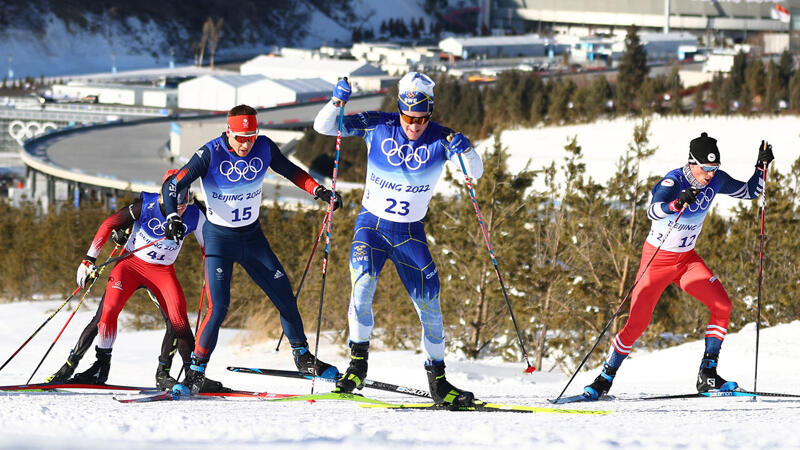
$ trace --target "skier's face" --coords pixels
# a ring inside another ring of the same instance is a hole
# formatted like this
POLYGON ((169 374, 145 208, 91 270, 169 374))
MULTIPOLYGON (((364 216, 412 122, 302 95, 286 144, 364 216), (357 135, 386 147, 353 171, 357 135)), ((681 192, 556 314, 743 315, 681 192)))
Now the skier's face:
POLYGON ((409 140, 417 140, 425 131, 430 121, 430 113, 419 111, 400 111, 400 122, 403 130, 409 140))
POLYGON ((712 180, 715 175, 716 171, 719 167, 719 164, 690 164, 690 168, 693 176, 696 180, 704 185, 706 185, 712 180))
POLYGON ((253 146, 255 142, 255 136, 248 136, 244 137, 236 135, 230 131, 227 132, 228 143, 231 149, 237 156, 242 157, 246 157, 249 153, 253 146))

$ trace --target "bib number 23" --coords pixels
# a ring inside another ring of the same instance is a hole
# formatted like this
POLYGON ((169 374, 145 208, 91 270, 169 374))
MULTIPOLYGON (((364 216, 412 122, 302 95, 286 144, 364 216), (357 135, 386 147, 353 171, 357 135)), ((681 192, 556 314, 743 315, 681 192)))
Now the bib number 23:
POLYGON ((385 199, 389 202, 389 206, 384 210, 391 214, 396 214, 401 216, 405 216, 409 214, 410 210, 409 209, 410 203, 406 201, 399 201, 389 198, 385 199))

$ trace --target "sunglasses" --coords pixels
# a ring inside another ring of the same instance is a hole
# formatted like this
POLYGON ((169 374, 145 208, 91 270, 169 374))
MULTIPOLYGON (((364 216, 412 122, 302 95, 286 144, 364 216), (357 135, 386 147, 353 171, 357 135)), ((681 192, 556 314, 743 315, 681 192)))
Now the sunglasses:
POLYGON ((425 124, 429 121, 431 116, 430 114, 425 116, 419 117, 415 117, 404 114, 402 111, 399 111, 401 119, 408 124, 413 124, 417 123, 421 125, 425 124))
POLYGON ((259 135, 241 135, 233 134, 235 140, 240 143, 254 143, 259 135))
POLYGON ((698 164, 702 169, 705 172, 713 172, 717 171, 720 167, 719 165, 713 165, 713 166, 698 164))

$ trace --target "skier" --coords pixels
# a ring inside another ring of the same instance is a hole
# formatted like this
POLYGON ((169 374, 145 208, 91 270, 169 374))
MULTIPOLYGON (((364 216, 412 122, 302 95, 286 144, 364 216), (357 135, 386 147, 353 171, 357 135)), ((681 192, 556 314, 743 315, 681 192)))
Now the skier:
MULTIPOLYGON (((361 211, 356 220, 350 256, 351 294, 348 316, 351 359, 347 372, 337 381, 337 392, 351 392, 362 387, 367 374, 369 341, 373 325, 372 301, 379 275, 387 258, 392 260, 421 320, 423 331, 422 343, 427 355, 425 366, 432 398, 438 404, 471 405, 474 394, 452 386, 445 378, 443 321, 440 306, 440 289, 438 272, 428 248, 424 225, 424 218, 445 162, 449 160, 458 164, 458 154, 464 158, 470 177, 478 179, 483 173, 482 161, 465 136, 430 120, 434 104, 434 81, 426 75, 411 71, 399 81, 398 112, 391 113, 370 111, 344 117, 342 136, 361 136, 367 144, 367 173, 361 211)), ((345 104, 350 97, 350 87, 346 80, 340 80, 334 90, 333 97, 316 116, 313 129, 322 134, 336 136, 338 119, 337 106, 345 104)))
POLYGON ((753 199, 758 197, 764 188, 763 171, 774 158, 771 146, 762 141, 758 154, 755 172, 746 183, 735 179, 720 169, 720 154, 715 141, 704 132, 690 142, 688 162, 685 166, 671 171, 652 189, 653 198, 647 213, 652 222, 651 230, 644 244, 636 286, 632 292, 629 317, 625 325, 613 340, 610 354, 600 374, 584 391, 584 397, 594 400, 608 392, 619 367, 632 349, 633 345, 649 325, 653 311, 663 290, 672 282, 707 306, 710 311, 710 319, 705 334, 705 351, 701 362, 696 385, 698 392, 713 390, 735 390, 739 385, 735 382, 728 382, 717 374, 718 355, 727 332, 732 304, 719 279, 710 270, 694 249, 706 216, 716 195, 725 194, 738 199, 753 199), (676 216, 684 208, 682 215, 664 240, 676 216), (656 252, 655 258, 645 267, 656 252))
MULTIPOLYGON (((89 369, 76 375, 69 381, 102 385, 108 378, 112 348, 116 335, 117 318, 128 299, 138 288, 143 287, 152 292, 169 323, 167 335, 174 335, 178 350, 186 365, 189 361, 194 340, 187 318, 185 298, 173 266, 183 243, 164 240, 117 262, 111 272, 100 306, 101 312, 96 324, 96 333, 101 337, 96 349, 97 359, 89 369)), ((139 199, 106 219, 99 228, 89 250, 77 270, 77 284, 83 288, 87 279, 94 276, 96 257, 114 229, 133 227, 132 239, 128 239, 124 249, 131 251, 164 236, 166 222, 162 197, 157 193, 142 193, 139 199)), ((186 232, 193 232, 202 250, 203 244, 202 231, 205 218, 198 206, 188 204, 190 194, 187 188, 178 193, 178 211, 185 219, 186 232)), ((169 388, 177 382, 169 376, 171 361, 170 350, 163 349, 156 375, 157 384, 163 388, 169 388)), ((72 371, 94 335, 85 331, 64 368, 57 375, 72 371)), ((221 383, 211 381, 202 388, 210 392, 223 390, 221 383)), ((178 172, 174 169, 166 172, 163 181, 170 179, 178 172)))
MULTIPOLYGON (((98 333, 97 326, 101 318, 104 304, 101 299, 95 315, 82 332, 75 346, 70 352, 67 360, 58 371, 45 380, 50 383, 61 383, 69 381, 78 382, 94 382, 91 378, 87 381, 79 377, 71 378, 74 372, 83 356, 87 352, 98 333)), ((158 307, 164 319, 166 330, 163 340, 156 373, 156 386, 161 389, 170 389, 177 381, 169 375, 173 357, 177 350, 177 339, 175 339, 173 330, 166 312, 161 308, 152 292, 145 288, 148 295, 158 307)), ((124 248, 129 236, 130 229, 112 230, 111 239, 117 245, 124 248)), ((208 383, 208 389, 218 382, 208 383)), ((204 208, 198 204, 202 212, 204 208)))
MULTIPOLYGON (((198 331, 190 368, 183 383, 175 386, 174 393, 181 395, 198 392, 204 378, 206 366, 217 342, 219 328, 225 318, 230 302, 230 285, 234 261, 240 263, 256 283, 269 297, 280 313, 283 329, 290 342, 295 363, 298 370, 328 378, 335 378, 339 372, 336 368, 319 360, 310 352, 295 297, 285 271, 271 249, 262 231, 259 216, 262 199, 263 178, 270 167, 319 200, 329 203, 333 192, 313 181, 310 175, 289 161, 271 139, 259 135, 255 108, 240 104, 228 112, 228 127, 226 131, 200 148, 174 178, 164 184, 162 190, 168 215, 166 234, 170 239, 181 239, 186 231, 177 208, 179 203, 176 194, 189 187, 192 181, 199 178, 207 201, 207 220, 203 232, 206 246, 205 273, 208 311, 198 331)), ((334 210, 342 205, 341 197, 336 193, 334 210)))

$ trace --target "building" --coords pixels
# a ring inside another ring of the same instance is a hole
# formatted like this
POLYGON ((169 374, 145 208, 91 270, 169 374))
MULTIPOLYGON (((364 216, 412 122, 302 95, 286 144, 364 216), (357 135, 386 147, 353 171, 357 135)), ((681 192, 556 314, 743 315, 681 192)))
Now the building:
POLYGON ((529 35, 513 36, 456 37, 447 38, 439 42, 439 48, 445 52, 465 59, 476 58, 530 57, 547 56, 549 40, 534 34, 529 35))
POLYGON ((88 99, 96 103, 167 108, 173 108, 177 106, 178 93, 176 89, 130 84, 97 83, 79 82, 70 82, 66 84, 55 84, 52 88, 53 98, 77 100, 88 99))
POLYGON ((438 60, 438 51, 425 47, 406 47, 390 43, 354 43, 350 50, 350 54, 357 60, 362 62, 374 64, 387 73, 392 74, 403 74, 411 70, 415 70, 422 66, 433 64, 438 60))
POLYGON ((219 111, 225 111, 239 104, 246 104, 258 108, 263 108, 327 98, 333 90, 333 84, 319 78, 284 80, 271 79, 259 74, 251 75, 207 75, 183 82, 178 87, 178 104, 179 108, 219 111))
POLYGON ((375 65, 359 61, 323 58, 315 59, 307 59, 296 57, 284 57, 261 55, 242 64, 240 68, 241 75, 251 75, 258 74, 275 80, 282 79, 300 79, 319 78, 335 85, 340 77, 348 77, 355 90, 366 91, 375 91, 381 89, 382 80, 388 78, 388 74, 375 65))

